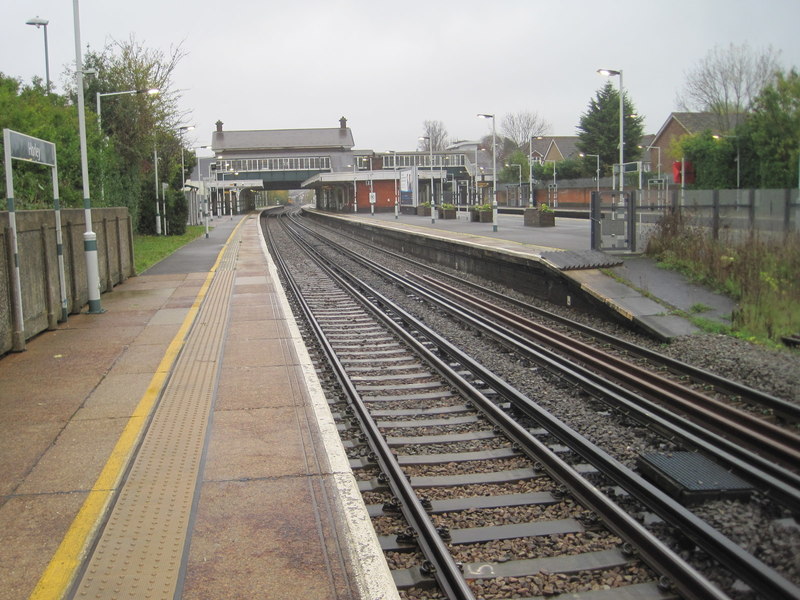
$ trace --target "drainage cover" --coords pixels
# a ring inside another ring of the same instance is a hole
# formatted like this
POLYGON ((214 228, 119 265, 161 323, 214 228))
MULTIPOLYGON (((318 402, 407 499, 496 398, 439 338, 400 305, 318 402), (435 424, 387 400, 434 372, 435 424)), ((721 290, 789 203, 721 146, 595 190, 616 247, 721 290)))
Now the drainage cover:
POLYGON ((701 454, 693 452, 672 452, 670 453, 646 453, 639 456, 637 466, 644 476, 672 496, 685 504, 694 504, 713 499, 747 498, 753 487, 746 481, 731 473, 701 454))

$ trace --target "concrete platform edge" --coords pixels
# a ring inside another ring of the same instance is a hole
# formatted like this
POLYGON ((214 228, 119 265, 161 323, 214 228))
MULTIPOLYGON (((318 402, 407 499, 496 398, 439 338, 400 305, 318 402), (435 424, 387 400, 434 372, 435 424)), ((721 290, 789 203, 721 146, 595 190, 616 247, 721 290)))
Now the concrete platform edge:
MULTIPOLYGON (((356 583, 362 598, 373 600, 399 600, 399 594, 363 501, 323 391, 295 320, 283 287, 276 285, 278 304, 283 312, 304 378, 331 469, 337 492, 336 499, 340 513, 346 526, 347 546, 351 552, 350 560, 356 579, 356 583)), ((255 226, 259 228, 259 240, 268 265, 269 272, 274 281, 280 281, 277 270, 260 230, 260 220, 256 219, 255 226)))
POLYGON ((541 252, 561 250, 554 247, 531 244, 510 240, 496 239, 470 233, 459 233, 451 235, 444 229, 431 229, 411 224, 396 224, 391 221, 369 220, 360 215, 329 213, 304 206, 304 210, 323 216, 327 219, 358 223, 362 226, 404 231, 414 236, 444 241, 451 244, 478 249, 483 252, 509 256, 525 261, 533 261, 551 273, 554 277, 573 282, 584 294, 598 302, 627 322, 661 342, 669 342, 678 337, 695 333, 700 330, 686 319, 669 314, 672 309, 644 296, 630 283, 617 280, 597 269, 562 270, 541 257, 541 252))

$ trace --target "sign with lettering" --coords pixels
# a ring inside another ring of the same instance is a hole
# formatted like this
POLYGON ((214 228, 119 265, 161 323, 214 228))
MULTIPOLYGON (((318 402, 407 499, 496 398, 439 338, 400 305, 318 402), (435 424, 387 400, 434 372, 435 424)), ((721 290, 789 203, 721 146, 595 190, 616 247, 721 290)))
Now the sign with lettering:
POLYGON ((10 147, 11 158, 51 166, 55 166, 56 155, 55 144, 10 130, 5 130, 10 147))

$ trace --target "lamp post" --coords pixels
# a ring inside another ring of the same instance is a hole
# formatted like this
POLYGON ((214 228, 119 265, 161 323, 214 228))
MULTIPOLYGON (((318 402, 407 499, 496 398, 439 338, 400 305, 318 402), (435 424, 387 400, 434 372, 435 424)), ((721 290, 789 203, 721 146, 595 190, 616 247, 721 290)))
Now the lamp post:
MULTIPOLYGON (((109 96, 125 95, 146 93, 151 95, 159 93, 160 90, 156 88, 151 89, 131 90, 104 93, 96 92, 96 108, 98 132, 102 135, 102 128, 101 124, 102 120, 101 103, 101 98, 109 96)), ((103 204, 105 199, 104 192, 104 177, 102 171, 102 162, 101 164, 101 200, 103 204)))
POLYGON ((598 193, 600 189, 599 183, 600 175, 600 163, 599 158, 600 158, 598 154, 588 154, 580 153, 580 157, 596 157, 596 189, 598 193))
POLYGON ((740 148, 738 138, 738 136, 734 135, 713 135, 712 137, 715 139, 728 138, 732 138, 736 139, 736 146, 737 154, 736 159, 737 167, 736 184, 736 188, 739 189, 740 187, 740 148))
POLYGON ((492 143, 493 163, 492 186, 492 192, 493 228, 493 232, 497 232, 498 228, 498 213, 496 187, 497 180, 496 165, 496 120, 494 114, 477 114, 479 118, 492 118, 492 143))
POLYGON ((622 69, 617 70, 607 69, 598 69, 596 72, 604 76, 619 76, 619 161, 620 177, 619 190, 622 191, 624 186, 624 100, 623 73, 622 69))
POLYGON ((101 93, 99 92, 96 93, 96 112, 99 132, 102 133, 101 123, 102 119, 101 106, 101 98, 110 96, 140 94, 147 94, 152 95, 157 94, 161 91, 157 88, 152 88, 150 89, 143 89, 101 93))
POLYGON ((354 213, 357 213, 357 185, 356 166, 357 168, 356 161, 357 163, 355 155, 353 158, 353 183, 354 197, 353 199, 354 213))
MULTIPOLYGON (((205 222, 205 237, 208 238, 208 213, 210 189, 210 173, 209 175, 209 190, 203 185, 203 192, 202 196, 203 200, 203 210, 201 219, 205 222)), ((196 164, 198 175, 198 181, 202 182, 203 179, 200 170, 199 160, 196 164)), ((212 146, 206 145, 192 147, 192 149, 196 151, 198 149, 208 149, 212 146)), ((210 163, 209 165, 209 174, 210 172, 210 163)))
POLYGON ((84 250, 87 269, 87 291, 89 310, 89 314, 98 314, 103 312, 100 300, 100 283, 97 247, 97 237, 92 228, 91 202, 90 198, 87 147, 83 81, 83 69, 81 53, 79 7, 78 0, 73 0, 74 37, 76 60, 76 77, 80 148, 81 156, 85 227, 84 240, 84 250))
POLYGON ((430 173, 430 185, 431 207, 431 223, 434 224, 437 216, 437 211, 435 201, 435 192, 433 176, 433 161, 432 140, 432 136, 422 136, 418 138, 420 141, 424 140, 428 140, 429 151, 430 173))
POLYGON ((48 47, 47 26, 50 22, 37 16, 30 19, 25 23, 34 26, 38 29, 43 26, 44 30, 45 63, 46 71, 46 93, 50 94, 49 58, 48 53, 48 47))
POLYGON ((532 161, 533 163, 532 152, 532 145, 533 139, 539 139, 532 137, 529 140, 529 203, 529 207, 533 208, 534 204, 533 181, 533 168, 532 161))

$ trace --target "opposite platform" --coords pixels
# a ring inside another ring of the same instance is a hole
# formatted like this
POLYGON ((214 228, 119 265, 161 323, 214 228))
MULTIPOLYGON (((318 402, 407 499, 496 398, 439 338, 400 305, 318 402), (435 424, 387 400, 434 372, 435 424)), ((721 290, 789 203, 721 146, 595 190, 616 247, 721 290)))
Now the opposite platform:
POLYGON ((26 352, 0 360, 0 410, 2 414, 0 537, 2 549, 0 598, 57 598, 77 579, 77 597, 221 598, 226 597, 317 598, 389 598, 397 596, 311 365, 265 249, 256 217, 217 222, 210 238, 197 241, 150 273, 130 280, 103 297, 104 315, 75 315, 58 330, 35 338, 26 352), (214 244, 219 248, 238 224, 214 267, 202 266, 214 244), (111 515, 102 529, 100 516, 111 515))
POLYGON ((525 227, 522 215, 498 214, 498 231, 493 231, 492 223, 470 223, 466 211, 461 211, 457 219, 438 219, 433 223, 431 217, 386 213, 323 213, 330 217, 368 224, 446 240, 450 242, 512 255, 529 257, 553 269, 554 275, 568 279, 587 294, 608 306, 620 316, 665 341, 697 332, 698 328, 682 315, 694 313, 701 306, 704 310, 699 317, 729 325, 736 304, 727 297, 690 281, 680 274, 660 268, 652 259, 639 255, 614 255, 616 266, 561 269, 557 257, 562 254, 568 256, 574 253, 588 256, 586 263, 591 265, 597 253, 591 252, 590 223, 588 219, 556 218, 556 227, 525 227))

